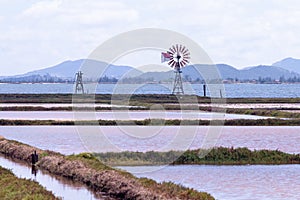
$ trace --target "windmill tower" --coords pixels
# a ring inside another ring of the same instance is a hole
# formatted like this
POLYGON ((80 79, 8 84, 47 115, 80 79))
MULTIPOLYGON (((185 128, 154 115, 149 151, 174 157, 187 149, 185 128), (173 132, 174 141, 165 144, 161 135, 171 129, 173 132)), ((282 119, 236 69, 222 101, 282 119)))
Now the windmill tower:
POLYGON ((82 78, 83 73, 80 71, 79 70, 76 74, 76 78, 75 79, 76 81, 75 94, 80 93, 84 94, 84 90, 82 78))
POLYGON ((184 46, 176 44, 177 45, 173 45, 166 53, 163 52, 161 56, 162 62, 164 62, 168 61, 168 65, 172 68, 174 69, 175 76, 174 83, 173 87, 172 94, 184 94, 181 75, 182 71, 181 69, 186 66, 187 63, 189 63, 188 59, 190 59, 190 54, 188 49, 184 46))

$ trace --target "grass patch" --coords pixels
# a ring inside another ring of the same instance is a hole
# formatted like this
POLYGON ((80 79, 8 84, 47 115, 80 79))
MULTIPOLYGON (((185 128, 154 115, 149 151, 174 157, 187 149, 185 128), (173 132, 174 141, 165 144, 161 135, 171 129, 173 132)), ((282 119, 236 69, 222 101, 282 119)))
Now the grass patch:
POLYGON ((120 111, 127 110, 149 110, 149 108, 147 107, 121 107, 123 106, 117 107, 112 107, 114 108, 108 107, 100 107, 102 106, 90 107, 86 106, 86 107, 82 105, 81 107, 77 107, 67 106, 63 107, 63 106, 57 107, 53 107, 33 106, 12 106, 0 107, 0 111, 78 111, 89 112, 89 111, 93 112, 94 111, 111 111, 111 110, 115 111, 120 110, 120 111))
POLYGON ((21 178, 17 178, 10 170, 5 169, 0 166, 0 199, 5 200, 12 200, 10 199, 19 200, 54 200, 59 199, 54 196, 52 192, 48 191, 43 187, 37 183, 37 182, 21 178))
POLYGON ((258 119, 254 120, 250 119, 244 119, 222 120, 181 120, 177 119, 169 120, 156 119, 134 120, 101 120, 96 121, 94 120, 74 121, 46 120, 12 120, 0 119, 0 125, 3 126, 52 126, 50 125, 57 126, 72 126, 76 125, 83 126, 134 126, 138 125, 139 126, 224 126, 222 125, 229 126, 300 126, 300 118, 292 119, 288 119, 271 118, 267 119, 258 119))
POLYGON ((158 165, 173 164, 177 165, 188 164, 199 164, 222 165, 234 165, 257 164, 300 164, 300 154, 290 154, 282 152, 278 150, 256 150, 252 151, 247 148, 236 148, 219 147, 209 150, 201 150, 201 149, 182 151, 157 152, 153 151, 147 152, 128 152, 130 151, 116 153, 112 152, 104 153, 94 153, 95 157, 99 158, 101 161, 110 165, 128 166, 143 165, 158 165), (205 155, 204 157, 200 155, 205 155))
MULTIPOLYGON (((72 103, 73 98, 74 99, 82 103, 106 103, 111 104, 112 100, 116 102, 124 103, 124 99, 130 99, 130 105, 140 105, 156 103, 164 104, 167 103, 178 103, 178 98, 181 97, 180 102, 185 103, 194 103, 195 98, 200 103, 211 103, 212 99, 218 101, 220 99, 213 99, 208 97, 204 97, 193 95, 188 95, 178 96, 170 94, 113 94, 115 95, 107 94, 85 95, 63 94, 0 94, 0 101, 3 103, 72 103)), ((228 103, 300 103, 300 98, 227 98, 226 101, 228 103)))
POLYGON ((250 115, 263 116, 267 116, 281 118, 300 118, 300 113, 296 113, 288 112, 283 111, 274 109, 245 109, 227 108, 226 111, 227 113, 242 114, 250 115))

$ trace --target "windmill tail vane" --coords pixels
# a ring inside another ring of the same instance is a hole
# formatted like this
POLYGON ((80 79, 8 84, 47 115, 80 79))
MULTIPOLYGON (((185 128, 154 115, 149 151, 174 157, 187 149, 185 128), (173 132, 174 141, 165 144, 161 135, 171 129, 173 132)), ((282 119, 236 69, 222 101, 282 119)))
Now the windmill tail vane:
POLYGON ((164 53, 166 52, 162 52, 161 55, 161 63, 167 62, 171 60, 171 54, 169 54, 169 52, 164 53))

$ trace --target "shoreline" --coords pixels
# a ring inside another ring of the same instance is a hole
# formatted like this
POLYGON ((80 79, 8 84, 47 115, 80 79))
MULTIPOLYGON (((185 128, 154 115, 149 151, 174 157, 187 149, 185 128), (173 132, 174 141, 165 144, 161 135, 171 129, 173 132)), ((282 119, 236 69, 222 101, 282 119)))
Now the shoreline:
POLYGON ((177 185, 173 183, 158 183, 150 179, 142 178, 137 178, 125 171, 113 169, 103 164, 91 154, 87 153, 82 153, 78 155, 73 155, 67 156, 51 151, 46 151, 18 142, 2 138, 0 141, 0 153, 4 154, 9 157, 15 158, 30 163, 31 157, 31 153, 36 150, 39 155, 39 160, 37 164, 39 168, 47 171, 53 174, 66 177, 72 180, 83 183, 90 187, 98 190, 116 199, 194 199, 213 200, 214 198, 210 194, 203 192, 199 192, 195 190, 177 185))

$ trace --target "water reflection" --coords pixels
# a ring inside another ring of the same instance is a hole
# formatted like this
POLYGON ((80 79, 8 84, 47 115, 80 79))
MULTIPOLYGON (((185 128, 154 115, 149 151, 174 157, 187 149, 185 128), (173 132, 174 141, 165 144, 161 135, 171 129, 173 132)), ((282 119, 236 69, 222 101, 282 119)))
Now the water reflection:
POLYGON ((34 165, 32 165, 31 172, 31 174, 35 176, 36 177, 38 170, 36 166, 34 165))
POLYGON ((13 160, 3 156, 4 155, 0 154, 0 165, 5 168, 10 169, 17 177, 22 178, 30 179, 36 181, 43 186, 48 190, 53 192, 55 196, 61 197, 65 200, 72 200, 76 199, 85 200, 98 200, 109 199, 109 198, 96 193, 81 184, 65 178, 63 177, 53 175, 46 172, 42 170, 38 170, 34 165, 30 166, 25 163, 18 160, 13 160))

